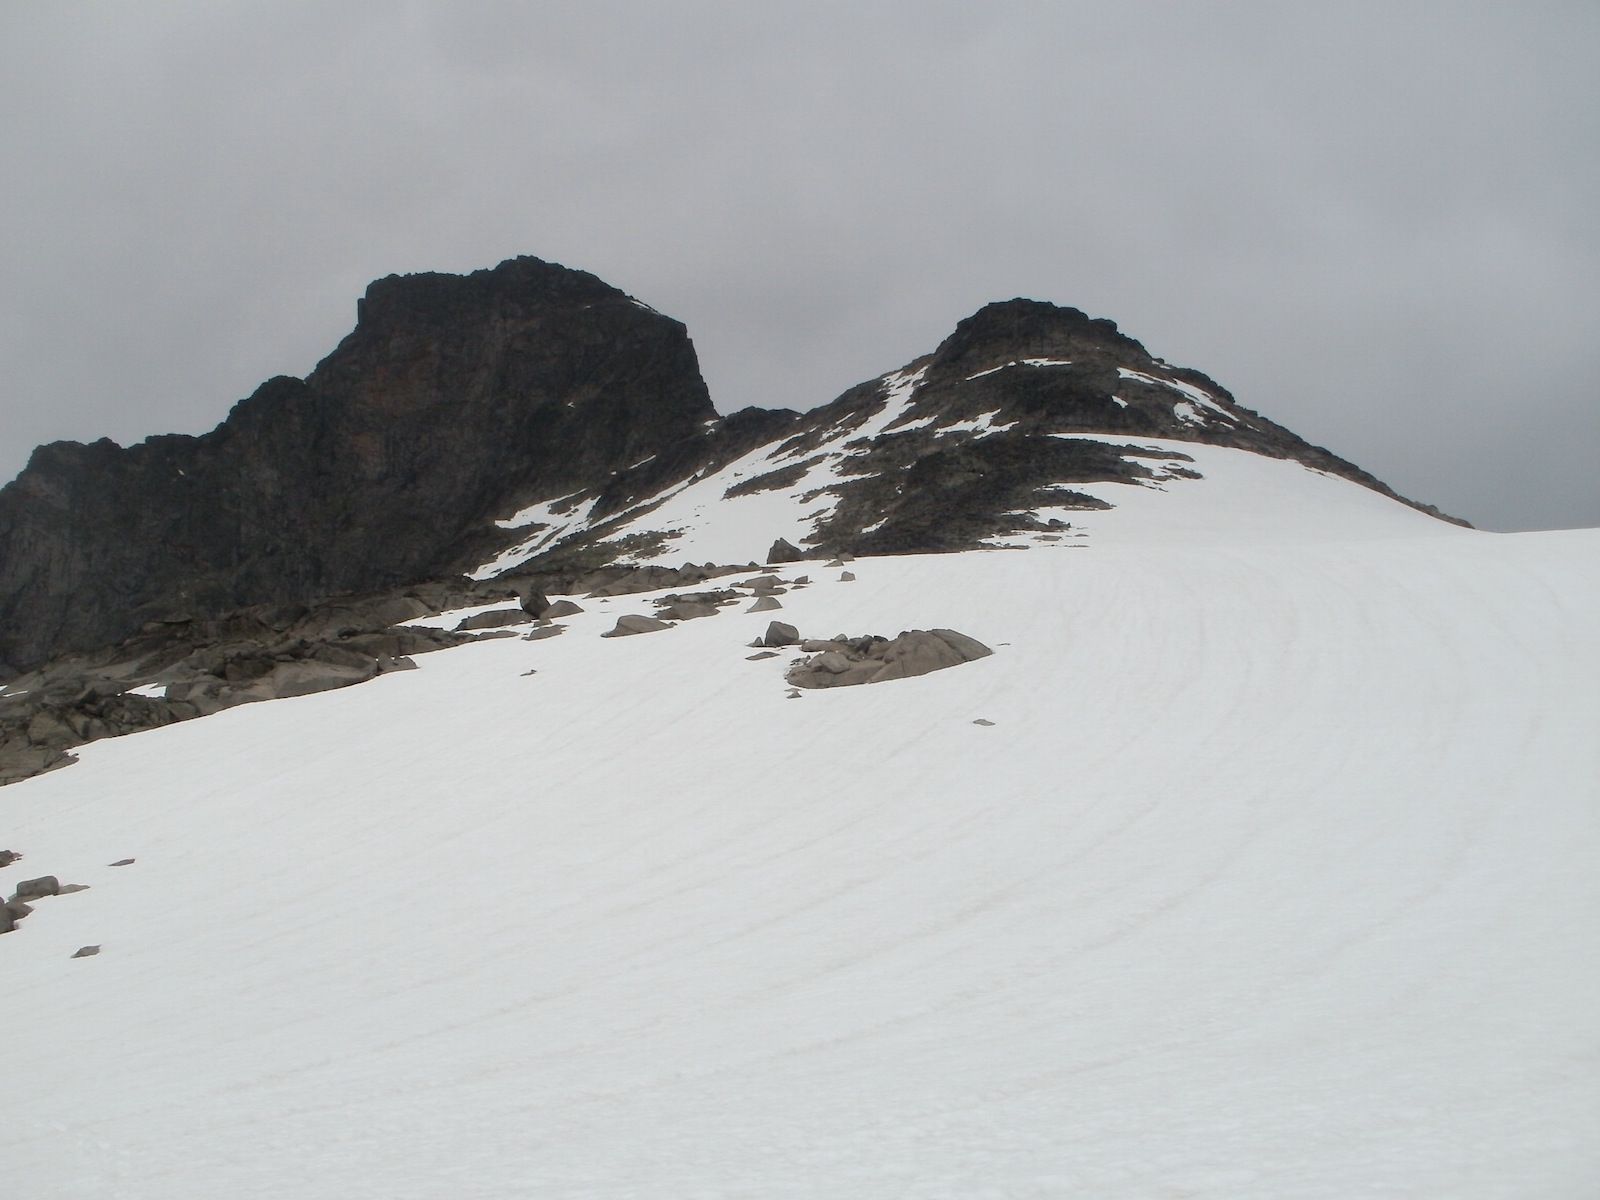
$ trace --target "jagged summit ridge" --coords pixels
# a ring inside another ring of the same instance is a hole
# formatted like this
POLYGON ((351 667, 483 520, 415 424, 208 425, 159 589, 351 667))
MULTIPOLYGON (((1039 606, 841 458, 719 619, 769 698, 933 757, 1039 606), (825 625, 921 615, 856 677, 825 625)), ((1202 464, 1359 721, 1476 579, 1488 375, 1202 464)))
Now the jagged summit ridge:
POLYGON ((466 276, 432 273, 378 279, 359 301, 357 326, 304 380, 280 376, 264 383, 208 435, 156 437, 126 450, 109 441, 41 447, 20 477, 0 491, 0 673, 121 639, 150 621, 393 587, 436 575, 573 570, 613 562, 682 562, 710 542, 742 562, 782 535, 809 549, 867 554, 961 549, 1058 537, 1078 513, 1117 504, 1099 485, 1158 486, 1194 474, 1183 446, 1203 442, 1296 461, 1394 495, 1367 474, 1244 408, 1205 375, 1167 365, 1107 320, 1038 300, 1014 299, 982 306, 928 354, 807 413, 754 410, 717 416, 684 326, 589 274, 524 256, 466 276))
POLYGON ((1164 363, 1108 321, 1043 301, 1015 299, 989 304, 961 322, 933 353, 849 390, 830 404, 783 422, 776 415, 764 445, 738 439, 696 460, 642 463, 597 491, 547 497, 499 522, 516 535, 471 573, 480 578, 608 558, 642 563, 754 554, 762 536, 782 535, 816 552, 869 554, 944 551, 1058 540, 1080 512, 1114 508, 1120 493, 1097 486, 1158 487, 1197 476, 1187 444, 1224 446, 1293 461, 1401 499, 1362 470, 1238 404, 1227 390, 1200 372, 1164 363))

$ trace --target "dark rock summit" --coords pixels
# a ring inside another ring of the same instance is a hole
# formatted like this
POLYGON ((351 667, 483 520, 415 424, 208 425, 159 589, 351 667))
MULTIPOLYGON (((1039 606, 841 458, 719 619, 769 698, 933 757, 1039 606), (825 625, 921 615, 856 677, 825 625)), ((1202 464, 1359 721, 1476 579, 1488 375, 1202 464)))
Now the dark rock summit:
POLYGON ((395 586, 462 566, 500 519, 529 501, 603 485, 617 472, 699 436, 714 413, 686 329, 594 277, 528 257, 465 276, 422 274, 375 281, 359 303, 357 328, 305 379, 268 380, 207 435, 154 437, 138 445, 56 443, 39 448, 19 478, 0 490, 0 670, 28 668, 61 651, 94 648, 130 634, 150 620, 209 615, 238 606, 395 586))

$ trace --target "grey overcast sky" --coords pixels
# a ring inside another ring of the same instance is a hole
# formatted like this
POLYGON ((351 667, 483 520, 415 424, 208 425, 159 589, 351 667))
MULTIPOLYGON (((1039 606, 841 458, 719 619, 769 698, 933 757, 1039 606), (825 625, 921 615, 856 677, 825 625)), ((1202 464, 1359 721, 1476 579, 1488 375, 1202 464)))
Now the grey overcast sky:
POLYGON ((1595 3, 911 3, 606 3, 14 3, 0 3, 0 211, 7 239, 0 322, 0 479, 11 479, 40 441, 205 431, 267 376, 306 373, 351 327, 364 284, 388 273, 474 270, 523 252, 588 270, 688 324, 717 407, 813 406, 933 348, 959 319, 989 300, 1029 295, 1111 317, 1158 356, 1206 371, 1251 407, 1368 468, 1401 491, 1496 530, 1600 524, 1600 6, 1595 3))

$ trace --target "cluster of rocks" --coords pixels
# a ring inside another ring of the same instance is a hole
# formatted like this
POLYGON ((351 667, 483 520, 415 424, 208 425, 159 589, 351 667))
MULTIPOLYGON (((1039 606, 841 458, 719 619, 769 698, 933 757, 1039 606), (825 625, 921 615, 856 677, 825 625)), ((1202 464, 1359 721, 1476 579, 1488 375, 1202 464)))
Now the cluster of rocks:
POLYGON ((810 656, 794 664, 786 674, 786 681, 796 688, 816 689, 874 683, 919 676, 990 656, 994 651, 972 637, 947 629, 905 631, 892 639, 877 635, 854 637, 841 635, 828 639, 802 638, 794 626, 774 620, 763 637, 754 644, 759 648, 795 646, 810 656))
MULTIPOLYGON (((87 890, 87 885, 77 884, 62 884, 57 876, 47 875, 19 882, 10 896, 0 903, 0 935, 14 931, 18 923, 33 912, 33 903, 41 899, 87 890)), ((21 858, 20 854, 10 851, 0 851, 0 867, 7 866, 21 858)))
MULTIPOLYGON (((181 615, 146 623, 136 634, 100 651, 62 656, 11 680, 0 697, 0 786, 75 762, 72 750, 88 742, 159 727, 251 702, 305 695, 364 682, 385 673, 414 668, 414 656, 490 637, 511 636, 516 628, 531 625, 530 641, 560 634, 556 620, 585 611, 570 599, 549 600, 546 592, 602 598, 697 584, 762 568, 754 561, 743 564, 687 563, 679 567, 617 565, 588 571, 523 573, 487 582, 452 576, 386 592, 337 596, 309 604, 255 605, 211 617, 181 615), (474 607, 502 599, 507 605, 467 615, 453 631, 408 623, 454 609, 474 607)), ((752 599, 755 612, 780 607, 777 595, 808 582, 805 576, 787 581, 766 573, 727 587, 671 594, 657 600, 656 616, 624 617, 608 637, 657 630, 752 599)))
MULTIPOLYGON (((722 588, 688 593, 672 593, 656 599, 657 610, 653 616, 633 614, 618 618, 615 627, 601 636, 617 637, 665 630, 680 622, 712 616, 727 608, 750 602, 747 612, 761 612, 781 609, 782 605, 778 598, 792 588, 805 588, 812 582, 807 574, 786 580, 775 574, 763 573, 722 588)), ((753 564, 738 570, 760 569, 753 564)))
MULTIPOLYGON (((10 896, 0 903, 0 934, 14 932, 20 922, 34 912, 34 903, 45 898, 67 895, 88 890, 87 884, 62 884, 57 876, 47 875, 18 882, 10 896)), ((99 944, 82 946, 69 957, 76 958, 92 957, 99 954, 102 948, 99 944)), ((21 859, 22 855, 14 851, 0 851, 0 868, 8 867, 21 859)), ((109 865, 116 867, 131 865, 135 859, 125 858, 109 865)))
MULTIPOLYGON (((454 606, 481 602, 490 596, 470 581, 434 581, 401 592, 335 598, 315 605, 252 606, 212 618, 178 617, 146 624, 137 634, 99 652, 60 657, 11 681, 0 699, 0 786, 76 761, 70 750, 92 741, 155 728, 251 702, 310 694, 366 681, 383 673, 415 667, 413 656, 475 640, 478 635, 404 624, 454 606)), ((493 591, 515 597, 516 591, 499 585, 493 591)))

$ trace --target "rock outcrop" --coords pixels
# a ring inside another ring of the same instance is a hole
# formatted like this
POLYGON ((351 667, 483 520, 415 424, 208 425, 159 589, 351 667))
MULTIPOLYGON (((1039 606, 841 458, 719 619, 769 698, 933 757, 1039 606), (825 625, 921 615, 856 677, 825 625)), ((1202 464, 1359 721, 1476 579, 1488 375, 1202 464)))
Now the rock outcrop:
POLYGON ((801 648, 813 656, 794 665, 786 674, 786 681, 796 688, 826 688, 874 683, 919 676, 990 656, 994 651, 977 640, 951 629, 904 631, 892 640, 877 636, 804 641, 801 648))
POLYGON ((359 303, 357 328, 305 379, 273 378, 236 406, 223 425, 203 436, 162 436, 125 449, 107 440, 41 446, 19 478, 0 490, 0 678, 61 652, 105 646, 152 620, 209 616, 232 607, 391 587, 467 566, 495 532, 493 524, 533 499, 600 487, 626 467, 685 445, 697 452, 714 413, 685 328, 588 274, 527 257, 466 276, 427 274, 380 279, 359 303))

